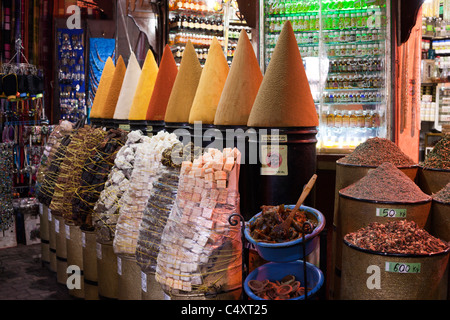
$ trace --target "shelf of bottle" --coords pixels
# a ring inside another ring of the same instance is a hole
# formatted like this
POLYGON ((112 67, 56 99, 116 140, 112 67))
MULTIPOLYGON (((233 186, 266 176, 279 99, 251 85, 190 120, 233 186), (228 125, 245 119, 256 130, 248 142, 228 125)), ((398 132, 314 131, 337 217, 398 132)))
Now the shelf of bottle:
POLYGON ((362 102, 323 102, 323 106, 345 106, 366 105, 372 105, 370 106, 376 105, 380 105, 385 104, 381 101, 368 102, 364 102, 360 101, 362 102))
MULTIPOLYGON (((384 28, 376 28, 360 27, 356 27, 354 28, 344 28, 334 29, 336 28, 330 29, 324 29, 320 30, 324 33, 341 32, 355 31, 357 32, 372 31, 370 30, 379 31, 384 31, 384 28)), ((309 30, 295 30, 294 28, 294 34, 298 34, 319 33, 320 31, 319 29, 309 30)), ((269 25, 267 25, 267 20, 266 22, 266 27, 267 29, 266 34, 272 34, 276 35, 281 33, 281 28, 278 29, 280 30, 270 30, 269 25)))
POLYGON ((180 8, 176 8, 178 9, 170 10, 169 13, 171 15, 192 15, 204 17, 222 17, 224 12, 220 11, 203 11, 188 9, 180 8))
MULTIPOLYGON (((385 7, 374 6, 376 7, 360 8, 350 8, 336 9, 328 10, 322 8, 321 14, 324 15, 345 14, 349 14, 356 13, 354 14, 363 13, 369 13, 378 12, 382 13, 385 12, 385 7)), ((283 12, 279 13, 267 12, 265 16, 273 18, 284 17, 296 17, 304 15, 318 15, 320 11, 319 9, 315 10, 300 11, 290 12, 283 12)))
POLYGON ((355 87, 353 88, 344 88, 338 89, 340 88, 335 89, 325 88, 322 90, 325 92, 338 92, 343 91, 341 92, 359 91, 380 91, 385 89, 381 87, 374 88, 362 87, 355 87))
POLYGON ((223 36, 223 30, 219 30, 215 31, 202 29, 188 28, 173 28, 169 29, 169 31, 171 34, 182 33, 189 33, 201 35, 218 36, 223 36))

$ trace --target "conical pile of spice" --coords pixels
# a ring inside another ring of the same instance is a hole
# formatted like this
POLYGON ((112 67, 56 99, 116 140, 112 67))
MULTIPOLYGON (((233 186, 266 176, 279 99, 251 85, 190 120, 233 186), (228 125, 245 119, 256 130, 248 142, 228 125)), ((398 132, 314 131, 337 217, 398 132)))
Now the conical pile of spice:
POLYGON ((280 34, 270 62, 263 79, 250 114, 247 125, 250 127, 313 127, 319 125, 318 117, 301 56, 298 47, 297 41, 290 21, 286 21, 280 34))
POLYGON ((432 195, 433 200, 435 200, 443 203, 450 204, 450 181, 446 186, 436 193, 432 195))
POLYGON ((344 238, 346 241, 360 248, 377 252, 400 254, 428 255, 442 252, 449 249, 449 246, 443 241, 431 235, 423 229, 419 228, 414 221, 398 220, 383 224, 376 222, 371 223, 366 227, 352 233, 347 234, 344 238))
POLYGON ((221 46, 216 37, 214 37, 209 48, 208 55, 199 82, 198 86, 192 105, 189 116, 189 123, 192 124, 197 121, 200 121, 204 124, 213 124, 214 122, 216 110, 229 72, 229 67, 221 46))
POLYGON ((356 147, 353 152, 338 160, 337 163, 375 167, 380 165, 385 162, 389 162, 398 167, 415 165, 415 163, 409 156, 402 152, 400 148, 392 141, 384 138, 375 137, 367 140, 356 147))
POLYGON ((100 111, 100 118, 105 119, 112 119, 114 116, 115 110, 122 85, 125 76, 126 70, 126 66, 121 55, 120 55, 116 63, 115 71, 111 83, 109 87, 109 91, 102 109, 100 111))
POLYGON ((158 66, 151 50, 149 49, 147 53, 139 80, 128 117, 128 120, 146 120, 147 111, 154 88, 158 72, 158 66))
POLYGON ((432 150, 427 156, 425 160, 420 164, 425 168, 450 170, 450 134, 445 134, 436 144, 432 150))
POLYGON ((108 57, 104 67, 94 99, 93 104, 91 108, 90 117, 93 118, 101 118, 101 113, 104 107, 109 91, 109 89, 113 79, 115 71, 115 66, 113 61, 111 57, 108 57))
POLYGON ((239 125, 246 126, 254 101, 263 78, 254 50, 245 30, 242 29, 233 60, 216 112, 214 122, 215 125, 239 125))
POLYGON ((191 108, 202 72, 202 68, 195 51, 194 47, 190 41, 188 41, 185 48, 177 75, 173 86, 167 106, 164 121, 167 123, 187 123, 189 120, 189 116, 191 108))
POLYGON ((132 103, 141 74, 142 71, 134 53, 131 52, 128 62, 127 68, 117 102, 115 109, 114 115, 114 119, 119 120, 128 120, 128 116, 131 108, 132 103))
POLYGON ((399 202, 404 203, 413 203, 425 201, 430 201, 431 197, 426 194, 405 174, 394 165, 386 161, 375 169, 369 170, 366 176, 349 186, 339 191, 340 194, 354 198, 372 201, 399 202))
POLYGON ((168 101, 172 90, 173 85, 177 75, 178 69, 172 52, 169 45, 166 46, 164 50, 156 80, 153 92, 147 111, 146 116, 146 120, 159 121, 164 120, 165 115, 168 101))

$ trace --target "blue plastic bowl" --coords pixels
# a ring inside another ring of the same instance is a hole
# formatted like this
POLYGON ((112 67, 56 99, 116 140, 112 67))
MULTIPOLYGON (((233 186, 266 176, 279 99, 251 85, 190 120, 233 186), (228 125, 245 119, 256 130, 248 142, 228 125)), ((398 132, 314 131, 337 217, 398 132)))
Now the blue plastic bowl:
MULTIPOLYGON (((251 237, 249 225, 255 221, 261 214, 261 211, 247 222, 244 232, 246 239, 253 245, 260 256, 267 261, 276 262, 288 262, 304 259, 303 250, 303 241, 302 237, 292 241, 277 243, 269 243, 257 241, 251 237)), ((312 214, 317 220, 317 226, 312 233, 305 235, 305 256, 309 255, 317 247, 319 240, 318 236, 325 227, 325 217, 321 212, 313 208, 306 206, 301 206, 300 209, 306 211, 307 215, 312 214)), ((296 205, 287 205, 284 207, 293 209, 296 205)))
MULTIPOLYGON (((252 271, 246 278, 244 284, 244 289, 248 297, 253 300, 266 300, 254 294, 248 285, 249 280, 257 280, 262 281, 266 279, 273 282, 278 280, 279 281, 284 277, 288 275, 295 275, 296 280, 300 281, 302 287, 304 284, 304 261, 293 261, 295 262, 282 263, 270 262, 259 267, 252 271)), ((306 268, 307 287, 312 289, 308 292, 308 299, 314 298, 324 283, 324 276, 321 270, 311 263, 306 262, 306 268)), ((303 295, 298 297, 290 299, 288 300, 304 300, 305 296, 303 295)))

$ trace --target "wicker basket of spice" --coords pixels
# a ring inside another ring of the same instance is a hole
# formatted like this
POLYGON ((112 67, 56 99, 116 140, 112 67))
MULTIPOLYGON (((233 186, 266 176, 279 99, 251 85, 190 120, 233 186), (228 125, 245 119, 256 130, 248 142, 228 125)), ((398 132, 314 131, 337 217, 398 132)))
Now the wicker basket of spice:
POLYGON ((430 195, 439 191, 446 186, 446 184, 450 182, 450 134, 445 134, 436 144, 426 158, 420 165, 420 168, 418 178, 420 188, 426 193, 430 195))
POLYGON ((423 229, 418 227, 414 221, 399 220, 383 224, 375 222, 355 232, 347 234, 344 239, 341 299, 346 300, 443 300, 447 299, 448 281, 448 267, 450 247, 447 243, 431 235, 423 229))
POLYGON ((432 206, 430 216, 431 214, 431 227, 430 232, 435 236, 444 240, 445 241, 450 242, 450 181, 447 185, 438 192, 432 195, 432 206))
MULTIPOLYGON (((335 259, 335 270, 341 270, 343 261, 342 256, 342 240, 347 233, 355 231, 373 222, 384 223, 394 220, 405 219, 417 223, 419 227, 424 228, 429 224, 429 218, 431 206, 431 197, 422 192, 418 186, 405 174, 391 163, 386 162, 375 169, 371 170, 363 178, 349 186, 339 191, 339 204, 337 226, 336 230, 335 259)), ((339 285, 336 285, 334 293, 338 298, 339 295, 339 285)))

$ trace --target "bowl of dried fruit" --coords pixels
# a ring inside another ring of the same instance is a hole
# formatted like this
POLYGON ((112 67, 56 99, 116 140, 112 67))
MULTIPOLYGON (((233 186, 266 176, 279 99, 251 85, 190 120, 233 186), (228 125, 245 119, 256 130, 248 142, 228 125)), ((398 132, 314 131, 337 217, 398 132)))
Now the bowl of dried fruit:
POLYGON ((269 262, 253 270, 246 278, 244 284, 244 290, 248 297, 253 300, 305 300, 305 286, 307 289, 307 299, 313 298, 318 293, 324 282, 324 276, 321 270, 314 265, 308 262, 298 261, 283 263, 269 262), (305 272, 304 267, 306 263, 306 282, 305 279, 305 272))
POLYGON ((284 232, 275 232, 277 226, 284 222, 295 205, 280 205, 278 206, 263 206, 261 211, 249 220, 246 224, 244 232, 246 239, 253 245, 260 256, 267 261, 276 262, 287 262, 299 260, 310 254, 317 246, 319 242, 319 235, 325 226, 325 218, 323 214, 316 209, 302 205, 296 212, 288 229, 284 232))

